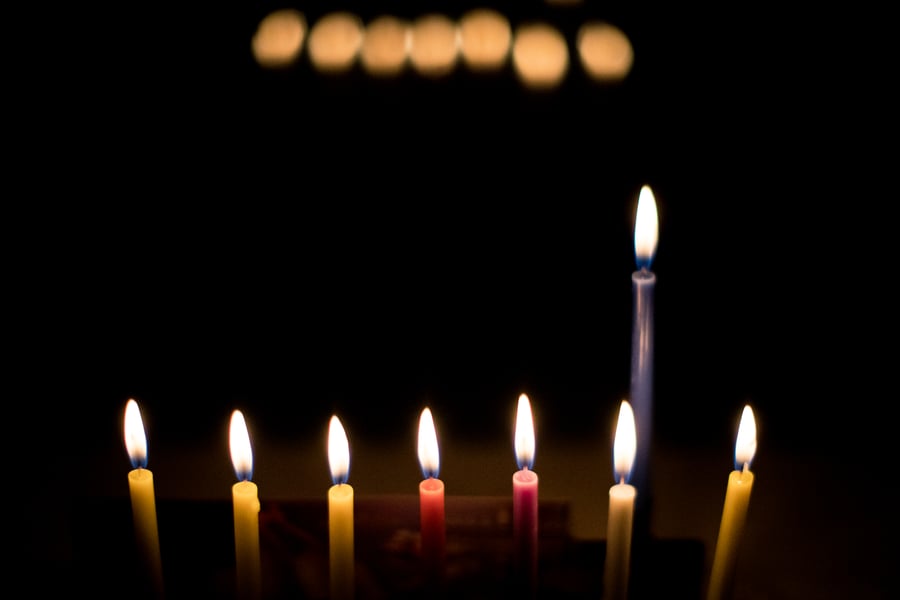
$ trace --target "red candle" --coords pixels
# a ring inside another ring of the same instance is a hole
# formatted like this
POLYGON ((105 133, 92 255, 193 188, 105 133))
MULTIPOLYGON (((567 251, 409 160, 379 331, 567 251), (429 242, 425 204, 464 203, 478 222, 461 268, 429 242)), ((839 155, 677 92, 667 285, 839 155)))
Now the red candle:
POLYGON ((531 595, 536 593, 538 544, 538 476, 532 469, 535 450, 535 438, 532 414, 529 400, 526 394, 520 394, 518 401, 514 446, 519 470, 513 476, 513 503, 514 553, 516 576, 526 585, 531 595))
POLYGON ((420 416, 418 436, 418 455, 424 478, 419 486, 421 537, 421 554, 427 577, 434 579, 443 579, 446 533, 445 528, 444 483, 438 478, 439 470, 439 452, 435 428, 430 408, 425 408, 420 416))

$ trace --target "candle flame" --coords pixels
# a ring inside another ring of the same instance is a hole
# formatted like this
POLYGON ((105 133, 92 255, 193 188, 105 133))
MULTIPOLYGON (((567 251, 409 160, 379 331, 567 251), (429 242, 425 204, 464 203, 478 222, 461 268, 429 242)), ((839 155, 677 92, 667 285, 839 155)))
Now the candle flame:
POLYGON ((644 185, 640 190, 636 213, 635 232, 634 239, 637 264, 639 269, 649 269, 655 254, 658 240, 658 217, 656 204, 653 192, 648 185, 644 185))
POLYGON ((124 420, 124 437, 126 449, 129 455, 133 468, 145 468, 147 465, 147 445, 146 436, 140 411, 137 402, 133 399, 129 399, 126 405, 124 420))
POLYGON ((635 458, 636 450, 636 430, 633 409, 628 401, 622 401, 620 408, 615 435, 613 451, 614 468, 617 481, 623 482, 627 481, 630 475, 635 458))
POLYGON ((757 446, 757 431, 756 424, 753 412, 749 405, 745 405, 739 425, 735 449, 735 468, 739 470, 745 468, 745 465, 748 470, 755 455, 757 446))
POLYGON ((419 420, 418 439, 418 456, 424 477, 427 478, 437 478, 439 473, 439 451, 436 432, 431 411, 426 407, 422 412, 419 420))
POLYGON ((334 484, 342 484, 347 482, 349 471, 349 448, 348 439, 345 430, 337 416, 332 416, 330 420, 328 442, 328 454, 330 467, 332 478, 334 484))
POLYGON ((252 479, 252 470, 253 466, 252 453, 249 435, 244 416, 240 410, 235 410, 232 414, 230 425, 230 450, 232 461, 238 481, 248 481, 252 479))
POLYGON ((529 399, 527 395, 523 393, 519 396, 515 432, 515 450, 519 469, 527 468, 529 469, 533 466, 535 450, 535 437, 532 413, 529 399))

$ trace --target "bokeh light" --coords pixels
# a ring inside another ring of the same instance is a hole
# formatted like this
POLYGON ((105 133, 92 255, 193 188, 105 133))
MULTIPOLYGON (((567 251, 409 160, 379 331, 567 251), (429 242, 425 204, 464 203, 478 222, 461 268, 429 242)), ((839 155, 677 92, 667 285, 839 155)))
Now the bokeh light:
POLYGON ((259 65, 268 68, 276 68, 289 66, 295 63, 301 51, 307 28, 305 16, 300 12, 294 9, 282 9, 270 13, 261 20, 251 40, 251 47, 253 55, 259 65))
POLYGON ((355 62, 359 54, 363 38, 363 27, 359 17, 349 12, 340 11, 327 14, 320 18, 311 28, 308 43, 308 54, 313 65, 321 71, 334 72, 341 72, 349 70, 355 62))
POLYGON ((377 76, 391 76, 399 74, 405 66, 408 58, 411 39, 410 26, 408 22, 393 16, 383 15, 372 20, 366 27, 360 55, 360 59, 364 68, 369 74, 377 76))
POLYGON ((422 16, 413 21, 411 33, 410 58, 414 68, 421 74, 432 77, 446 75, 455 68, 459 55, 459 36, 457 24, 447 16, 440 14, 435 13, 422 16))
POLYGON ((577 34, 577 46, 581 62, 587 74, 595 80, 608 81, 621 80, 630 72, 634 59, 633 47, 627 35, 619 28, 604 22, 589 22, 582 25, 577 34))
POLYGON ((559 30, 546 23, 531 23, 521 25, 517 28, 514 36, 512 52, 514 66, 518 77, 528 88, 543 90, 557 87, 568 71, 569 61, 568 48, 564 37, 559 30))
POLYGON ((512 33, 509 21, 503 14, 491 9, 479 8, 468 12, 461 17, 459 30, 460 34, 460 45, 462 57, 465 64, 474 70, 481 71, 499 69, 505 64, 509 56, 512 33))

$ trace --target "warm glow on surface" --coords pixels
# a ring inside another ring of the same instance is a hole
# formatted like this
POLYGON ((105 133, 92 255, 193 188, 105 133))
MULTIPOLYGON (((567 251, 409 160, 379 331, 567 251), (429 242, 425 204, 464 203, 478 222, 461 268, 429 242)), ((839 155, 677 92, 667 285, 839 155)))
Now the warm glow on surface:
POLYGON ((532 412, 529 399, 526 394, 521 394, 518 399, 518 403, 515 433, 515 449, 517 461, 519 468, 532 468, 533 466, 535 451, 535 437, 532 412))
POLYGON ((577 37, 577 46, 582 64, 588 75, 595 79, 605 81, 622 79, 630 72, 634 59, 633 48, 627 36, 618 28, 608 23, 594 22, 584 24, 579 30, 577 37))
POLYGON ((504 65, 509 55, 512 34, 510 23, 506 17, 494 10, 481 8, 470 11, 462 16, 459 27, 460 37, 460 47, 463 60, 471 68, 475 70, 483 70, 498 69, 504 65))
POLYGON ((459 54, 459 35, 457 25, 446 16, 438 14, 428 14, 418 18, 412 23, 410 50, 410 59, 415 69, 421 74, 431 76, 439 76, 449 73, 455 67, 459 54))
POLYGON ((147 445, 146 436, 140 411, 137 402, 133 399, 129 399, 126 405, 124 421, 124 439, 127 452, 134 468, 145 468, 147 465, 147 445))
POLYGON ((249 434, 244 417, 240 410, 233 411, 230 423, 230 452, 235 472, 239 481, 249 481, 252 477, 253 462, 249 434))
POLYGON ((335 484, 346 483, 348 479, 349 471, 349 445, 346 433, 340 421, 337 416, 332 416, 330 422, 328 440, 328 456, 332 479, 335 484))
POLYGON ((517 30, 514 37, 512 53, 514 67, 519 78, 526 86, 536 89, 554 88, 560 83, 566 74, 569 64, 568 46, 565 39, 558 29, 546 24, 532 24, 520 26, 517 30))
POLYGON ((433 420, 432 414, 429 408, 425 408, 421 414, 419 422, 418 437, 418 456, 424 477, 427 478, 432 477, 437 478, 439 473, 439 451, 435 426, 433 420))
POLYGON ((282 9, 269 14, 261 20, 251 42, 251 46, 254 57, 261 66, 270 68, 286 66, 294 63, 299 56, 306 33, 306 21, 304 15, 295 9, 282 9))
POLYGON ((372 20, 365 29, 360 56, 361 63, 369 74, 386 76, 399 74, 404 67, 409 54, 411 35, 410 27, 407 22, 395 17, 385 15, 372 20))
POLYGON ((623 401, 620 407, 615 435, 613 451, 613 458, 616 481, 623 482, 628 480, 636 454, 636 429, 633 410, 629 402, 623 401))
POLYGON ((351 13, 345 12, 333 12, 322 17, 311 27, 308 43, 308 54, 313 65, 323 71, 340 72, 350 69, 358 56, 363 40, 363 27, 358 17, 351 13))
POLYGON ((643 185, 640 191, 636 213, 635 232, 634 241, 638 267, 649 267, 656 251, 658 236, 658 216, 655 198, 649 186, 643 185))
POLYGON ((757 447, 757 431, 755 419, 751 406, 747 405, 743 409, 738 431, 735 449, 735 467, 742 470, 746 464, 748 470, 755 455, 757 447))

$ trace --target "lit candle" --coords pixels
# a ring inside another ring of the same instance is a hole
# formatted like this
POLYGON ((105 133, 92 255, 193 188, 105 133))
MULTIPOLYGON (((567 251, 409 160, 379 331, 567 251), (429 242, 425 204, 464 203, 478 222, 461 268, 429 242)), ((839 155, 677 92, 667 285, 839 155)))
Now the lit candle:
POLYGON ((513 521, 515 566, 517 570, 516 577, 524 578, 521 582, 531 596, 535 595, 537 586, 538 524, 538 476, 532 469, 535 451, 535 437, 532 413, 529 399, 526 394, 521 394, 518 399, 514 446, 519 469, 513 476, 513 521))
POLYGON ((259 514, 260 508, 257 485, 251 481, 253 464, 250 440, 245 420, 241 411, 235 410, 232 414, 230 425, 230 451, 233 464, 238 481, 232 488, 234 519, 237 597, 242 600, 261 598, 261 564, 259 544, 259 514))
POLYGON ((627 598, 629 577, 631 544, 636 488, 626 482, 632 468, 636 451, 635 417, 631 405, 626 401, 622 401, 620 408, 615 435, 613 453, 615 475, 618 482, 610 488, 606 552, 604 578, 605 600, 622 599, 627 598))
POLYGON ((328 493, 329 545, 331 598, 336 599, 346 599, 354 597, 354 489, 347 483, 349 472, 349 445, 345 430, 337 416, 331 416, 328 439, 328 455, 333 484, 328 493))
POLYGON ((756 425, 752 409, 747 405, 743 410, 738 430, 735 448, 735 470, 730 473, 728 480, 725 500, 709 583, 707 598, 713 600, 732 597, 736 559, 746 519, 746 515, 754 479, 750 466, 756 451, 757 439, 756 425))
POLYGON ((147 569, 147 577, 155 595, 159 597, 163 597, 163 581, 157 524, 154 487, 152 470, 147 469, 147 440, 139 407, 135 399, 129 399, 126 405, 124 421, 124 436, 125 444, 133 469, 129 472, 128 477, 135 535, 140 555, 147 569))
POLYGON ((444 484, 439 478, 439 451, 435 427, 430 409, 426 407, 420 415, 418 434, 418 456, 424 478, 419 485, 420 504, 421 554, 427 576, 442 581, 445 555, 445 540, 446 536, 445 523, 444 484))
POLYGON ((649 481, 649 459, 653 418, 653 374, 654 293, 656 276, 650 269, 656 250, 658 235, 658 215, 654 196, 649 186, 645 185, 640 190, 636 212, 634 240, 637 269, 632 275, 633 316, 630 390, 629 395, 633 407, 637 428, 637 445, 632 477, 636 487, 642 490, 641 498, 638 502, 638 513, 642 520, 647 517, 648 508, 646 504, 652 497, 649 481))

